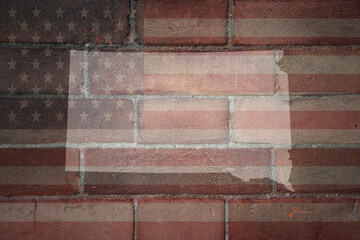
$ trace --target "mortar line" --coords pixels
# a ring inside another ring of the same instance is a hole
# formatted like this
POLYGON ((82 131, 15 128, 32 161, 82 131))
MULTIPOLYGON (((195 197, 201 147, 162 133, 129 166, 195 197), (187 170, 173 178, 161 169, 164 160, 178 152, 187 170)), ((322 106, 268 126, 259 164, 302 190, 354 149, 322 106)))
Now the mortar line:
POLYGON ((130 45, 134 46, 135 42, 136 31, 135 16, 135 5, 134 0, 129 0, 130 8, 129 25, 130 23, 130 45))
POLYGON ((229 240, 229 234, 228 236, 229 226, 228 227, 229 219, 229 214, 228 199, 225 199, 224 206, 224 213, 225 217, 224 215, 225 220, 224 218, 225 230, 225 240, 229 240))
POLYGON ((272 178, 271 180, 272 188, 272 192, 275 193, 276 191, 276 180, 275 163, 275 149, 273 148, 270 150, 271 154, 271 174, 272 178))
POLYGON ((232 48, 233 46, 232 40, 233 36, 233 20, 232 16, 233 12, 233 2, 232 0, 228 0, 227 18, 227 46, 228 48, 232 48))
POLYGON ((86 98, 89 96, 89 71, 88 67, 89 63, 89 59, 90 49, 88 45, 86 45, 86 48, 84 52, 83 61, 83 65, 81 71, 81 78, 83 86, 81 91, 83 96, 86 98))
POLYGON ((0 42, 0 47, 20 48, 24 47, 29 48, 44 48, 48 47, 52 48, 73 49, 81 49, 87 46, 91 48, 98 48, 107 49, 122 48, 125 50, 143 50, 145 49, 150 51, 155 50, 165 51, 178 50, 182 50, 211 51, 237 51, 242 50, 246 51, 253 50, 311 50, 330 49, 334 49, 353 50, 360 49, 360 45, 344 45, 340 46, 330 45, 314 45, 310 46, 296 45, 265 45, 267 46, 260 45, 242 46, 244 45, 232 46, 230 49, 226 44, 225 46, 217 45, 182 45, 172 46, 150 45, 144 46, 136 44, 132 45, 126 44, 115 44, 117 43, 109 44, 83 43, 53 43, 49 42, 45 43, 32 43, 28 42, 18 43, 0 42))
POLYGON ((134 198, 133 201, 134 218, 134 222, 133 227, 134 225, 133 239, 136 240, 137 240, 137 225, 138 217, 137 219, 138 205, 137 198, 134 198))
POLYGON ((84 167, 85 169, 84 160, 84 150, 85 149, 81 148, 79 150, 79 178, 78 182, 79 186, 79 192, 80 194, 84 194, 84 173, 85 175, 84 167))
POLYGON ((157 149, 231 149, 229 148, 247 149, 252 148, 267 149, 300 148, 360 148, 360 143, 350 144, 272 144, 250 143, 234 143, 230 148, 228 144, 138 144, 121 142, 115 143, 105 143, 101 142, 97 143, 93 143, 60 143, 26 144, 0 144, 0 149, 3 148, 98 148, 100 147, 105 149, 108 148, 134 148, 157 149))

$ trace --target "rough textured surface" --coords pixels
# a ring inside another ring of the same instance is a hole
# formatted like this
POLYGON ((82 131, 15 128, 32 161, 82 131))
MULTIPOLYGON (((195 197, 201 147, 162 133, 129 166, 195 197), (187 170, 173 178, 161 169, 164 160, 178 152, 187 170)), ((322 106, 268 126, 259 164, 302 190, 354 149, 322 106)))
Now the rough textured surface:
POLYGON ((360 53, 360 9, 358 0, 202 0, 115 0, 47 1, 3 0, 0 7, 0 239, 207 239, 359 239, 360 143, 360 53))

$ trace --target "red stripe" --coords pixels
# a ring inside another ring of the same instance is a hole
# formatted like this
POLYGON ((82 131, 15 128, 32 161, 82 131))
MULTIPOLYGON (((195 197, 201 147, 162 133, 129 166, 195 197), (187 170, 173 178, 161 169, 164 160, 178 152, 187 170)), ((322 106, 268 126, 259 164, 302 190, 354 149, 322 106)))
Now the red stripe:
POLYGON ((283 94, 290 93, 290 94, 295 93, 305 94, 318 93, 360 93, 360 74, 296 74, 286 74, 286 76, 281 76, 280 74, 279 81, 280 84, 279 88, 279 92, 283 94))
POLYGON ((292 166, 354 166, 360 166, 360 148, 305 148, 307 149, 297 148, 299 149, 293 148, 295 149, 277 149, 275 153, 276 163, 277 166, 286 166, 290 164, 290 162, 292 166), (292 161, 285 161, 290 160, 292 161))
POLYGON ((15 240, 19 239, 24 240, 31 240, 35 239, 34 229, 35 229, 36 224, 33 222, 0 222, 0 234, 1 234, 0 238, 2 239, 11 240, 15 240))
MULTIPOLYGON (((308 193, 359 193, 360 191, 360 184, 356 185, 291 185, 295 192, 308 193)), ((286 193, 292 192, 283 185, 279 184, 275 187, 278 192, 288 192, 286 193)))
POLYGON ((224 222, 196 222, 195 218, 193 222, 138 222, 137 227, 138 227, 137 236, 140 239, 146 239, 150 240, 152 239, 156 240, 161 239, 170 239, 174 240, 193 239, 207 239, 211 240, 222 239, 224 238, 224 222))
POLYGON ((355 239, 360 235, 360 222, 309 222, 305 223, 301 222, 293 223, 295 222, 229 222, 229 239, 297 239, 301 240, 306 239, 355 239))
POLYGON ((65 166, 65 160, 67 164, 75 166, 78 165, 79 153, 78 149, 50 148, 17 148, 11 149, 0 149, 0 166, 65 166))
POLYGON ((79 187, 75 186, 65 185, 46 185, 46 183, 43 184, 45 185, 0 185, 0 195, 3 196, 12 196, 33 195, 72 195, 77 193, 78 192, 77 188, 79 187))
POLYGON ((273 1, 263 0, 259 0, 255 1, 234 1, 234 17, 237 18, 359 18, 360 14, 360 4, 358 0, 310 0, 304 1, 292 0, 288 1, 278 0, 273 1))

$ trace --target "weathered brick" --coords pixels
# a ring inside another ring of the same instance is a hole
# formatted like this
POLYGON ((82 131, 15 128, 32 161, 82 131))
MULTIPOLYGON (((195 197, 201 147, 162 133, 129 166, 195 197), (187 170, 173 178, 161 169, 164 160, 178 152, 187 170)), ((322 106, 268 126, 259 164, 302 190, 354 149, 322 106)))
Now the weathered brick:
POLYGON ((110 0, 105 3, 100 0, 90 1, 92 2, 82 0, 74 2, 69 0, 59 1, 43 1, 35 3, 29 1, 11 0, 1 1, 0 14, 0 41, 5 42, 32 42, 36 43, 40 42, 59 43, 82 43, 86 42, 93 43, 122 43, 125 41, 129 31, 128 19, 130 10, 129 1, 123 0, 110 0))
POLYGON ((35 202, 20 202, 14 201, 10 202, 8 201, 6 202, 0 202, 0 239, 5 239, 9 240, 18 239, 31 240, 35 238, 34 232, 35 226, 34 218, 35 210, 35 202))
POLYGON ((199 199, 145 199, 138 201, 137 232, 137 238, 140 239, 224 239, 224 234, 225 230, 224 225, 224 202, 221 200, 199 199))
POLYGON ((283 95, 303 95, 326 94, 353 94, 360 93, 360 81, 358 81, 360 74, 360 50, 287 50, 285 51, 280 51, 279 55, 279 93, 283 95))
POLYGON ((27 144, 76 142, 80 143, 87 142, 133 142, 133 107, 130 100, 122 99, 76 98, 16 98, 1 98, 0 114, 7 117, 0 118, 0 143, 7 144, 27 144))
POLYGON ((281 199, 259 200, 254 199, 246 200, 229 200, 229 239, 312 239, 357 239, 360 233, 360 212, 358 208, 359 200, 353 199, 281 199))
POLYGON ((279 149, 275 151, 276 165, 276 179, 280 179, 277 182, 277 191, 284 192, 294 191, 311 193, 316 192, 324 192, 341 193, 345 192, 352 193, 358 193, 360 190, 360 149, 354 148, 311 148, 307 149, 279 149))
POLYGON ((178 0, 174 1, 158 0, 154 1, 150 0, 138 0, 136 4, 138 8, 136 12, 137 34, 137 42, 152 45, 197 45, 220 44, 226 44, 227 40, 227 0, 217 0, 193 1, 189 0, 181 1, 178 0))
POLYGON ((234 1, 234 18, 233 43, 241 45, 268 45, 272 44, 281 45, 336 45, 359 44, 360 40, 360 28, 358 27, 360 22, 360 6, 359 1, 355 0, 346 1, 346 0, 320 0, 299 1, 293 0, 287 1, 277 0, 273 1, 261 0, 240 1, 234 1))
POLYGON ((269 149, 128 149, 124 148, 108 149, 98 148, 94 149, 85 149, 84 156, 84 184, 85 192, 92 194, 178 194, 186 193, 201 194, 239 194, 264 193, 272 191, 271 180, 271 154, 269 149))
POLYGON ((289 100, 273 97, 269 98, 265 97, 260 97, 254 98, 247 97, 235 99, 234 113, 232 117, 233 135, 234 142, 259 143, 284 143, 288 144, 295 143, 319 144, 340 143, 359 143, 359 129, 360 113, 358 103, 360 99, 356 97, 328 98, 296 98, 289 100))
POLYGON ((173 98, 169 99, 147 99, 139 100, 138 109, 139 142, 144 143, 226 143, 228 140, 228 121, 229 117, 227 100, 223 99, 188 99, 173 98))
POLYGON ((107 239, 133 239, 133 209, 131 201, 107 200, 86 200, 84 201, 48 201, 38 202, 37 206, 35 219, 36 223, 36 239, 94 239, 102 239, 105 235, 107 239))
POLYGON ((0 195, 10 196, 17 195, 72 195, 78 192, 79 187, 78 184, 79 174, 76 170, 79 164, 79 151, 76 149, 64 149, 58 148, 54 149, 48 148, 45 149, 41 148, 16 148, 12 149, 0 149, 0 195), (74 171, 66 171, 65 164, 74 168, 74 171))

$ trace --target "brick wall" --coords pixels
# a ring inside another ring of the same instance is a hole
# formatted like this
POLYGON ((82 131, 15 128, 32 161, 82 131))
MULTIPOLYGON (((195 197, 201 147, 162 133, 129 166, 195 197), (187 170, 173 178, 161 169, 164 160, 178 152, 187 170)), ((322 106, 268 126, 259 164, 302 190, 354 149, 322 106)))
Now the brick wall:
POLYGON ((38 1, 2 0, 0 7, 0 239, 317 239, 358 239, 360 235, 360 77, 360 1, 231 0, 177 1, 154 0, 62 1, 38 1))

